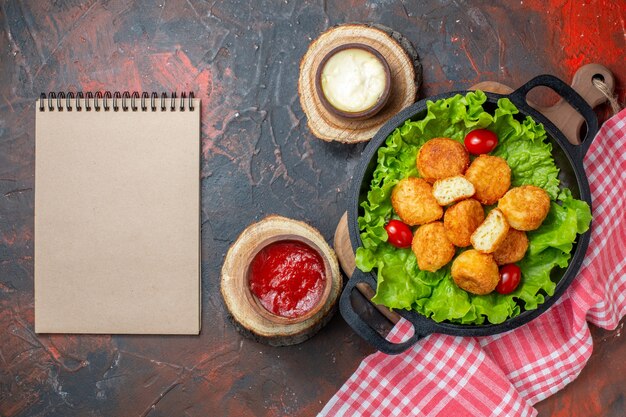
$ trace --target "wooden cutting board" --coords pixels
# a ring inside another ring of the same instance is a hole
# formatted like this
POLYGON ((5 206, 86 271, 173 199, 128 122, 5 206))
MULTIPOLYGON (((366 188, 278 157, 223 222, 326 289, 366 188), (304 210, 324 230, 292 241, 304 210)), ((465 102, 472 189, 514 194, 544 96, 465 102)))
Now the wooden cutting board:
POLYGON ((319 231, 303 222, 275 215, 271 215, 256 223, 252 224, 246 228, 228 250, 222 267, 220 288, 225 305, 228 311, 228 318, 241 334, 256 341, 274 346, 285 346, 300 343, 310 338, 328 322, 336 310, 336 304, 342 289, 342 278, 335 254, 319 231), (256 254, 263 248, 272 243, 287 240, 294 240, 304 243, 318 252, 324 263, 326 287, 317 306, 301 317, 288 318, 275 315, 266 310, 250 290, 249 277, 249 267, 256 254))
MULTIPOLYGON (((600 79, 606 84, 608 91, 612 94, 615 83, 612 73, 605 67, 599 64, 589 64, 580 68, 574 75, 571 86, 591 107, 595 107, 607 101, 606 97, 593 85, 593 79, 600 79)), ((581 144, 581 128, 584 122, 583 118, 568 104, 563 99, 554 105, 546 107, 529 102, 531 106, 539 111, 554 123, 565 135, 572 144, 581 144)), ((334 248, 341 267, 345 274, 350 278, 356 267, 354 252, 350 241, 348 223, 347 212, 345 212, 338 223, 334 237, 334 248)), ((512 92, 512 88, 498 82, 486 81, 472 86, 469 90, 479 90, 502 94, 508 94, 512 92)), ((374 305, 382 314, 394 324, 401 318, 398 314, 381 305, 374 305)), ((375 292, 366 283, 358 283, 357 288, 369 301, 375 292)))
POLYGON ((346 143, 357 143, 370 140, 374 135, 387 121, 401 110, 414 102, 421 82, 422 67, 417 52, 410 42, 401 34, 388 27, 377 24, 345 24, 330 28, 312 42, 301 61, 298 88, 301 106, 306 115, 309 128, 314 135, 322 140, 346 143), (348 43, 359 43, 368 45, 382 54, 389 65, 391 74, 391 90, 389 100, 382 110, 372 117, 362 120, 346 119, 329 112, 321 103, 315 85, 316 72, 323 58, 336 47, 348 43))

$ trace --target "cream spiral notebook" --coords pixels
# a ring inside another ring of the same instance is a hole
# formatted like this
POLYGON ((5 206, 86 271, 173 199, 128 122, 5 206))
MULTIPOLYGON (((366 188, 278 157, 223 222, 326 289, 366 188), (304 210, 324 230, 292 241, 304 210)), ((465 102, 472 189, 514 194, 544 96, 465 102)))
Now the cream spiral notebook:
POLYGON ((188 94, 108 93, 50 93, 38 99, 36 109, 35 234, 35 331, 39 333, 101 333, 198 334, 200 327, 200 101, 188 94))

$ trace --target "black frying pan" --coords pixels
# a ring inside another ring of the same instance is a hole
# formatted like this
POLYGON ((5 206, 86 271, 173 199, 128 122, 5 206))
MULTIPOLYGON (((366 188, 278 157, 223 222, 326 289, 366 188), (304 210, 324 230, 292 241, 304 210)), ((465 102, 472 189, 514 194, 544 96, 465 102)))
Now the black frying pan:
MULTIPOLYGON (((486 111, 494 112, 499 98, 507 97, 519 108, 518 120, 522 120, 528 115, 538 123, 542 123, 553 146, 553 156, 557 165, 560 169, 559 178, 563 186, 570 189, 574 197, 586 201, 591 207, 591 198, 588 182, 583 166, 583 158, 598 130, 598 122, 595 113, 580 95, 558 78, 548 75, 539 75, 508 95, 486 93, 487 101, 483 105, 486 111), (586 123, 586 135, 580 146, 572 145, 555 125, 528 104, 526 98, 529 91, 538 86, 544 86, 553 90, 582 115, 586 123)), ((395 311, 414 325, 415 333, 411 338, 401 343, 392 343, 388 341, 360 316, 353 308, 350 297, 357 283, 365 282, 375 290, 377 286, 377 278, 373 272, 364 273, 357 268, 344 289, 340 301, 340 311, 347 323, 363 338, 379 350, 389 354, 401 353, 413 345, 421 338, 432 333, 439 333, 462 336, 480 336, 491 335, 512 330, 530 321, 543 313, 559 299, 578 273, 587 249, 592 228, 577 238, 568 267, 553 270, 551 277, 557 283, 554 295, 545 297, 545 302, 536 309, 523 312, 519 315, 500 324, 474 325, 462 325, 443 322, 439 323, 416 312, 404 310, 395 311)), ((348 216, 349 232, 353 250, 362 245, 357 219, 362 213, 360 206, 369 189, 373 172, 377 164, 377 151, 391 133, 408 119, 420 120, 427 114, 426 100, 434 101, 451 97, 457 94, 465 95, 470 91, 456 91, 421 100, 397 114, 380 129, 365 149, 354 176, 354 181, 349 199, 348 216)))

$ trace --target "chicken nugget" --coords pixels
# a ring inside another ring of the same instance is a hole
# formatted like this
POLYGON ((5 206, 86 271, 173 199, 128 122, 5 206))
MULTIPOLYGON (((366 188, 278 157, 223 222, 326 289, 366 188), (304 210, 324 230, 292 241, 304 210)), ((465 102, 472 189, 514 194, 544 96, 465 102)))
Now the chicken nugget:
POLYGON ((503 158, 487 155, 481 155, 474 160, 466 171, 465 176, 474 186, 476 191, 474 197, 480 202, 485 205, 495 204, 507 191, 511 184, 511 170, 507 163, 503 158))
POLYGON ((454 203, 454 202, 466 199, 474 195, 475 191, 473 184, 462 176, 455 176, 435 181, 433 185, 433 195, 437 201, 441 206, 445 206, 454 203))
POLYGON ((491 293, 496 287, 500 279, 498 266, 490 254, 484 254, 472 249, 462 252, 453 262, 451 269, 451 275, 456 284, 462 289, 473 294, 482 295, 491 293))
POLYGON ((415 233, 412 243, 412 249, 417 259, 418 267, 422 270, 434 272, 436 271, 451 261, 455 253, 455 247, 447 238, 445 232, 444 227, 442 222, 432 222, 419 227, 415 233))
POLYGON ((518 187, 512 188, 501 198, 498 204, 498 208, 503 212, 510 225, 515 229, 524 231, 528 231, 537 229, 546 217, 550 209, 550 198, 546 191, 541 188, 530 185, 525 185, 518 187))
POLYGON ((504 215, 499 209, 494 208, 487 216, 482 224, 475 230, 470 239, 474 248, 480 252, 485 253, 491 253, 495 251, 504 240, 506 237, 510 227, 504 215))
POLYGON ((435 138, 426 142, 421 148, 417 156, 416 163, 419 173, 424 179, 430 183, 434 183, 436 180, 463 174, 469 165, 469 155, 463 144, 448 138, 435 138))
POLYGON ((436 220, 442 217, 443 213, 443 209, 438 204, 432 194, 432 186, 422 179, 410 177, 402 180, 395 185, 391 195, 391 202, 395 211, 405 224, 412 226, 428 223, 436 220))
POLYGON ((513 263, 520 261, 524 256, 529 246, 529 242, 525 232, 510 228, 504 240, 493 253, 493 257, 497 264, 501 265, 513 263))
POLYGON ((443 220, 447 238, 455 245, 459 247, 465 247, 471 244, 470 238, 478 226, 483 222, 485 217, 483 207, 477 200, 471 199, 466 199, 448 208, 445 213, 443 220))

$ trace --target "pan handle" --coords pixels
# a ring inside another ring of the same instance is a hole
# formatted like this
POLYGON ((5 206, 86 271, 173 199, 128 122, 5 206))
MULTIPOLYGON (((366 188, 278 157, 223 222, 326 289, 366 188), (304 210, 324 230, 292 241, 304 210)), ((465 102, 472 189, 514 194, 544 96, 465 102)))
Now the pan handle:
POLYGON ((526 97, 529 92, 536 87, 541 86, 547 87, 553 90, 577 111, 583 118, 586 124, 587 128, 586 136, 577 147, 568 142, 564 144, 571 150, 572 156, 582 161, 592 142, 598 131, 598 120, 596 114, 590 106, 575 90, 558 78, 547 74, 535 77, 511 93, 508 97, 518 108, 522 108, 527 111, 531 109, 526 97))
MULTIPOLYGON (((341 296, 339 305, 341 313, 344 319, 356 333, 378 350, 387 354, 398 354, 405 351, 416 343, 421 338, 433 332, 427 324, 421 325, 420 320, 406 317, 413 324, 414 330, 414 335, 404 342, 398 343, 392 343, 386 339, 368 323, 354 310, 350 297, 357 284, 362 282, 368 284, 375 290, 376 288, 376 282, 371 275, 362 272, 357 268, 348 282, 341 296)), ((424 321, 428 320, 424 317, 424 321)))

